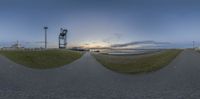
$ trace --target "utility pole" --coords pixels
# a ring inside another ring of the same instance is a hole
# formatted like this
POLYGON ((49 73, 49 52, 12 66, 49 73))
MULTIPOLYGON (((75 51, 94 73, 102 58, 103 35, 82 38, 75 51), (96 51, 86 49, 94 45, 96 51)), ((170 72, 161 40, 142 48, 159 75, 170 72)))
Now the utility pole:
POLYGON ((47 49, 47 31, 48 27, 44 27, 45 33, 45 49, 47 49))

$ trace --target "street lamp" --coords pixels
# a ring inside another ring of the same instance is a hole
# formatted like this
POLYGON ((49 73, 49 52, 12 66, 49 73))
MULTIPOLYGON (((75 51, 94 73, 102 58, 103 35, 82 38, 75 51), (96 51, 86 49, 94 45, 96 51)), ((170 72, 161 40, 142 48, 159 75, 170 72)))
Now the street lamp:
POLYGON ((47 49, 47 31, 48 27, 44 27, 45 33, 45 49, 47 49))

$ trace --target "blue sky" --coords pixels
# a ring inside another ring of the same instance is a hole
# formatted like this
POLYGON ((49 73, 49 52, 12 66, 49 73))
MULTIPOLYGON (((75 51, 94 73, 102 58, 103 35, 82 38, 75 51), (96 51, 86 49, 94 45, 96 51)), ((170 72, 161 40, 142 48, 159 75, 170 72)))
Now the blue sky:
POLYGON ((48 37, 49 47, 57 47, 58 43, 58 34, 61 27, 69 30, 68 38, 69 46, 106 46, 114 44, 127 43, 137 41, 144 41, 151 40, 159 42, 170 42, 172 47, 192 47, 192 41, 200 42, 200 0, 0 0, 0 44, 7 42, 14 42, 18 40, 21 42, 30 42, 28 43, 24 43, 24 46, 42 46, 42 44, 34 43, 35 42, 39 42, 44 40, 44 33, 43 26, 48 26, 48 37))

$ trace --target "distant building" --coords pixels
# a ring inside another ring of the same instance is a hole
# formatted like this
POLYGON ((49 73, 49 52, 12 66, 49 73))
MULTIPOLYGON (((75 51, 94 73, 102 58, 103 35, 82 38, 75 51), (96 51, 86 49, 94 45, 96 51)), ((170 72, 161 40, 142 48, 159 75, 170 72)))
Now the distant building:
POLYGON ((200 50, 200 47, 196 47, 193 49, 197 50, 200 50))
POLYGON ((21 43, 20 45, 18 40, 17 43, 12 45, 11 48, 17 48, 15 49, 22 48, 21 45, 21 43))
POLYGON ((12 47, 4 47, 1 49, 5 50, 3 49, 7 50, 11 50, 24 49, 24 46, 23 48, 19 42, 18 40, 17 43, 16 43, 12 45, 10 46, 12 47))
POLYGON ((85 49, 80 47, 75 47, 71 48, 71 50, 78 51, 89 51, 89 49, 85 49))

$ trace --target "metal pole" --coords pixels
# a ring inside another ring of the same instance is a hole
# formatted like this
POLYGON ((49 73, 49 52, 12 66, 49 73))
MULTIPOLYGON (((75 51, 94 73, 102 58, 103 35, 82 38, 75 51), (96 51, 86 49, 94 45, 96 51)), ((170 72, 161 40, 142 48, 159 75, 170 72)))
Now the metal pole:
POLYGON ((45 28, 45 50, 47 47, 47 30, 45 28))
POLYGON ((45 31, 45 49, 47 49, 47 31, 48 27, 44 27, 45 31))

